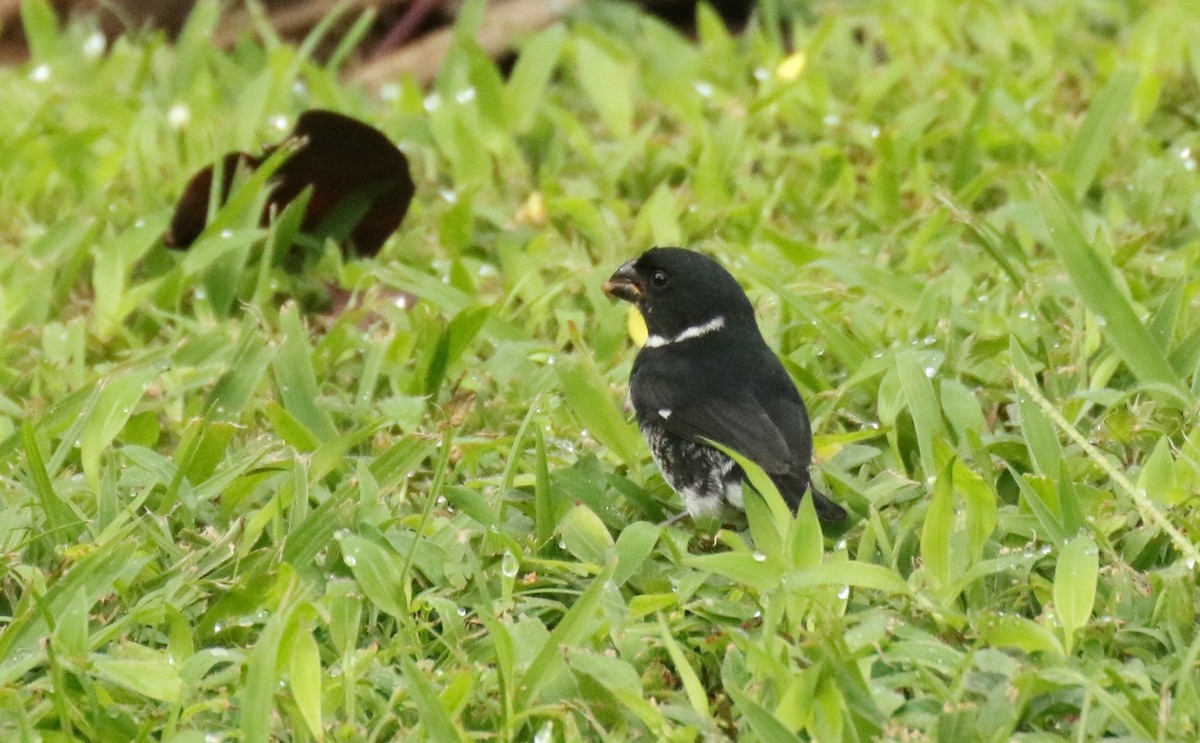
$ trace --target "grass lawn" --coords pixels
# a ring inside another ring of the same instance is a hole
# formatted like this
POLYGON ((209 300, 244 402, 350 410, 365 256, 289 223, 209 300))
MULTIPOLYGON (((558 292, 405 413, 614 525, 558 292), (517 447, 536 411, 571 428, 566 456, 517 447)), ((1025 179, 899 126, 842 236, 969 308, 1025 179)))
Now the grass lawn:
POLYGON ((1195 740, 1200 734, 1196 497, 1200 489, 1200 82, 1200 24, 1187 4, 953 2, 761 4, 757 21, 736 37, 704 8, 693 40, 621 3, 588 3, 570 21, 527 38, 507 78, 470 40, 480 6, 468 3, 451 56, 431 91, 403 78, 368 91, 341 76, 352 36, 325 63, 261 30, 225 52, 208 43, 217 8, 203 3, 176 44, 150 34, 105 43, 84 21, 59 29, 45 0, 23 3, 32 61, 0 71, 0 731, 4 741, 723 740, 1195 740), (659 476, 623 404, 632 355, 624 309, 599 288, 614 267, 653 244, 686 244, 722 258, 751 294, 766 334, 807 398, 817 434, 818 482, 855 515, 846 533, 823 540, 811 509, 780 515, 777 498, 749 499, 749 525, 698 535, 688 521, 661 525, 682 506, 659 476), (400 144, 412 162, 418 195, 400 231, 374 260, 344 261, 333 246, 300 277, 262 257, 290 239, 286 229, 256 227, 258 191, 232 202, 189 253, 168 252, 159 241, 189 175, 224 152, 277 143, 306 108, 331 108, 372 122, 400 144), (364 305, 335 316, 308 308, 322 280, 362 293, 364 305), (388 300, 399 289, 421 297, 410 310, 388 300))

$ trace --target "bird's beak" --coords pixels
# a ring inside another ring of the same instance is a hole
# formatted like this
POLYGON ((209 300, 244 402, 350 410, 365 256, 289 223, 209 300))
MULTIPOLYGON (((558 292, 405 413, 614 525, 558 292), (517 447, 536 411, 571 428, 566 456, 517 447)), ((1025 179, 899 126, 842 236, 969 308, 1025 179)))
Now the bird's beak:
POLYGON ((616 270, 603 285, 603 290, 607 296, 635 303, 643 296, 643 288, 633 265, 635 261, 629 261, 616 270))

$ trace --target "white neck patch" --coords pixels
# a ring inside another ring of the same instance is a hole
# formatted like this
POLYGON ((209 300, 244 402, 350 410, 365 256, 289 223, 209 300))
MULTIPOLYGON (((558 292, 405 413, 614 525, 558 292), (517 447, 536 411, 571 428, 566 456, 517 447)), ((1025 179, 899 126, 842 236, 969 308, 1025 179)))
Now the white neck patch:
POLYGON ((696 338, 721 330, 725 324, 725 316, 719 315, 702 324, 686 328, 673 338, 668 338, 658 335, 650 335, 644 345, 649 348, 655 348, 696 338))

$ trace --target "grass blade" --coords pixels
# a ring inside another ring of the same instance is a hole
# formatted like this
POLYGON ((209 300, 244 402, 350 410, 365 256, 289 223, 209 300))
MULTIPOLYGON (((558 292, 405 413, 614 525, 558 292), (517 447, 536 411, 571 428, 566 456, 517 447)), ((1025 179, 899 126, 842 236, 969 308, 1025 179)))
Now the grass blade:
POLYGON ((1075 198, 1081 198, 1095 178, 1122 116, 1127 112, 1138 76, 1135 70, 1125 70, 1117 73, 1103 90, 1094 98, 1090 109, 1065 155, 1062 166, 1070 180, 1075 198))
POLYGON ((1087 624, 1094 607, 1099 566, 1098 549, 1092 538, 1083 534, 1072 538, 1063 545, 1056 567, 1053 588, 1053 594, 1056 612, 1062 627, 1066 652, 1071 653, 1076 632, 1087 624))
POLYGON ((1105 332, 1124 362, 1143 384, 1157 383, 1169 386, 1185 399, 1191 397, 1168 360, 1166 354, 1140 320, 1122 290, 1113 278, 1108 267, 1084 237, 1066 201, 1048 182, 1043 181, 1037 191, 1039 205, 1051 236, 1051 247, 1055 250, 1088 309, 1106 320, 1105 332))

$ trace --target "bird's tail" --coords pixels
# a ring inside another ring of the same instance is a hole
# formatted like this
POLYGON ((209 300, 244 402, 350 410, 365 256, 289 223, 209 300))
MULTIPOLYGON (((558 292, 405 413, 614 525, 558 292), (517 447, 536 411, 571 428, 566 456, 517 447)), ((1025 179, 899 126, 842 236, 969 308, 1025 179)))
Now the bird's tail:
POLYGON ((808 491, 813 499, 813 503, 818 517, 821 522, 827 524, 835 524, 843 521, 847 518, 847 513, 845 509, 817 490, 810 482, 808 487, 808 491))

